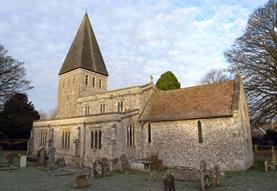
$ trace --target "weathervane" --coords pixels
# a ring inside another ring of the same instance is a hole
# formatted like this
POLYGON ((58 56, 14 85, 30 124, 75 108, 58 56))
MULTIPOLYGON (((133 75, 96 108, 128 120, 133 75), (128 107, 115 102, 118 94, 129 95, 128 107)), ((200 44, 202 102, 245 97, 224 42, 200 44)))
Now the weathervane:
POLYGON ((153 83, 153 77, 154 76, 150 75, 150 82, 153 83))

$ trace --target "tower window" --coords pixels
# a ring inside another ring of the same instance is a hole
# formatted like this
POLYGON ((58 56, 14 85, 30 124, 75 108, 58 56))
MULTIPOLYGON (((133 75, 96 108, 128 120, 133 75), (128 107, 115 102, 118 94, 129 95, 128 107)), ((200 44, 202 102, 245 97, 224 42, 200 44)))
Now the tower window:
POLYGON ((199 143, 203 143, 203 139, 202 130, 202 126, 200 121, 198 121, 198 141, 199 143))
POLYGON ((95 87, 95 77, 93 77, 92 82, 92 87, 95 87))
POLYGON ((148 123, 148 143, 151 143, 152 142, 151 131, 151 125, 152 124, 148 123))
POLYGON ((102 81, 103 80, 99 79, 99 89, 101 89, 102 85, 102 81))
POLYGON ((105 113, 106 111, 105 106, 107 105, 103 103, 101 104, 100 105, 100 113, 105 113))
POLYGON ((86 75, 85 80, 85 85, 88 85, 88 75, 86 75))
POLYGON ((118 101, 118 112, 123 112, 123 101, 118 101))
POLYGON ((89 106, 85 106, 85 115, 89 115, 89 106))

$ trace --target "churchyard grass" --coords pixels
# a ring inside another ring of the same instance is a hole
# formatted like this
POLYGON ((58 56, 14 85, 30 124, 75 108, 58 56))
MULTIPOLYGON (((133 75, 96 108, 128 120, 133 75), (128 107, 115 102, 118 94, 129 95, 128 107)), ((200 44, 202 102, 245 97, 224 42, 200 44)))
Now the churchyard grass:
MULTIPOLYGON (((0 191, 24 191, 35 190, 48 191, 46 190, 57 191, 76 190, 73 186, 74 175, 60 176, 50 176, 47 170, 48 169, 38 168, 32 163, 28 163, 28 168, 19 168, 16 170, 0 170, 0 191)), ((256 166, 244 172, 230 172, 226 173, 224 178, 221 181, 220 187, 211 189, 209 190, 222 191, 277 191, 277 170, 265 173, 263 167, 263 160, 255 161, 256 166)), ((148 177, 146 172, 135 171, 131 171, 127 174, 121 174, 118 172, 112 172, 112 176, 100 178, 91 179, 91 187, 81 189, 81 190, 110 191, 146 191, 150 189, 153 191, 159 191, 163 190, 162 183, 162 177, 165 173, 165 170, 158 173, 157 181, 148 181, 148 177)), ((200 182, 182 182, 176 181, 176 191, 195 191, 200 190, 200 182)), ((15 159, 15 166, 17 162, 15 159)), ((3 156, 1 156, 0 161, 3 156)))

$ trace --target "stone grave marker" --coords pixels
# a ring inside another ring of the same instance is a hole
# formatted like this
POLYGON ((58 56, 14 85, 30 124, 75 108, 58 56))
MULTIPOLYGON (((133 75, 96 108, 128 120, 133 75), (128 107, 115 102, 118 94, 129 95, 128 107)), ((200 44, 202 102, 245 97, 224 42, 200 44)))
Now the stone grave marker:
POLYGON ((59 168, 61 168, 65 167, 65 159, 63 157, 59 157, 61 158, 58 158, 56 162, 56 166, 59 168))
POLYGON ((171 173, 167 172, 167 173, 163 178, 163 191, 175 191, 175 181, 174 177, 171 173))
POLYGON ((20 158, 20 167, 26 167, 27 163, 27 159, 26 155, 21 155, 20 158))
POLYGON ((37 165, 40 166, 44 166, 46 163, 46 159, 47 155, 45 147, 41 147, 38 151, 37 154, 37 165))
POLYGON ((75 174, 74 179, 74 187, 77 188, 84 188, 90 186, 90 174, 88 173, 77 173, 79 174, 75 174))
POLYGON ((130 168, 129 162, 127 157, 126 154, 122 154, 120 158, 120 169, 121 173, 123 173, 127 172, 130 168))
POLYGON ((53 144, 49 142, 48 151, 47 149, 48 153, 47 151, 48 155, 48 170, 52 170, 56 168, 55 159, 55 152, 56 150, 54 146, 51 145, 53 144))

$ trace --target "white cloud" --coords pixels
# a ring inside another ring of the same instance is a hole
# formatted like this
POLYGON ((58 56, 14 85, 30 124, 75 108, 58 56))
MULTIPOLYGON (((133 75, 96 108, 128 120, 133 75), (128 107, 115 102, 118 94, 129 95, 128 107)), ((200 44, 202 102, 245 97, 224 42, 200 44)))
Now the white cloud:
POLYGON ((173 71, 181 82, 182 86, 196 84, 204 73, 212 68, 224 67, 228 64, 224 60, 223 53, 244 30, 249 15, 255 7, 260 6, 267 1, 247 0, 240 1, 236 0, 224 2, 217 0, 194 1, 180 0, 153 0, 149 1, 105 0, 91 1, 87 0, 61 1, 52 0, 44 1, 29 0, 25 1, 15 0, 8 1, 1 1, 1 22, 0 33, 1 41, 13 56, 25 62, 28 76, 35 88, 29 92, 30 98, 38 109, 49 110, 55 107, 57 94, 57 75, 72 41, 76 33, 87 6, 90 18, 109 72, 109 87, 113 89, 148 82, 151 74, 157 80, 160 74, 168 70, 173 71))

